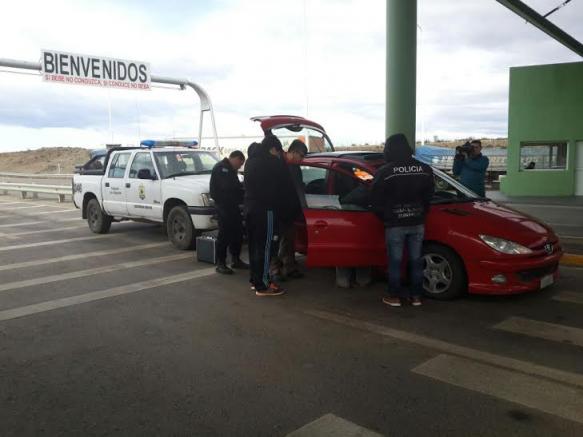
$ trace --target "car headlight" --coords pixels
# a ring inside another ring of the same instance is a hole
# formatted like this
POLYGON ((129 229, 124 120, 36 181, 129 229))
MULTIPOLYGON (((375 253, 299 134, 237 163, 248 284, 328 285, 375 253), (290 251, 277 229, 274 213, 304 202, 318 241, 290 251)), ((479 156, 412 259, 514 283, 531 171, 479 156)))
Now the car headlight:
POLYGON ((479 235, 480 239, 490 247, 496 251, 506 254, 528 254, 532 253, 532 250, 515 242, 500 238, 487 235, 479 235))
POLYGON ((214 206, 214 203, 215 205, 214 199, 212 199, 209 193, 202 193, 201 196, 202 204, 205 206, 214 206))

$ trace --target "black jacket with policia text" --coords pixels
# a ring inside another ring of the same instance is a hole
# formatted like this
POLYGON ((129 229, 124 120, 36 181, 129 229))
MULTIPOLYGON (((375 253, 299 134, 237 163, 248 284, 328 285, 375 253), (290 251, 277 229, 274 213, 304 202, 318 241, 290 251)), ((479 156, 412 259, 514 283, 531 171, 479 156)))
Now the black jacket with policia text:
POLYGON ((387 164, 380 168, 375 175, 372 191, 372 203, 375 211, 383 221, 386 227, 393 227, 414 226, 424 224, 434 190, 434 179, 431 167, 412 158, 412 151, 404 134, 397 134, 390 137, 386 143, 384 153, 387 164))

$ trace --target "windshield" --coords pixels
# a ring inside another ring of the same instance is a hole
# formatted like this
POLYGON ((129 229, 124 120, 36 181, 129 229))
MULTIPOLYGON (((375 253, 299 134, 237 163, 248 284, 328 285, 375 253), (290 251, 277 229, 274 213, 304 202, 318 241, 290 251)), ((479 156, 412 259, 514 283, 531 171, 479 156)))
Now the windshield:
POLYGON ((162 179, 171 177, 191 175, 210 174, 214 166, 219 161, 215 153, 200 151, 169 151, 167 152, 155 152, 154 154, 156 163, 162 179))
POLYGON ((442 171, 433 167, 432 168, 434 173, 435 191, 432 201, 432 203, 441 203, 464 202, 482 199, 482 198, 442 171))
POLYGON ((293 140, 298 139, 305 143, 308 148, 309 153, 324 152, 329 152, 334 150, 332 145, 328 137, 320 131, 310 128, 303 127, 293 128, 293 131, 285 127, 281 127, 272 129, 272 133, 277 136, 282 143, 283 147, 286 151, 293 140))

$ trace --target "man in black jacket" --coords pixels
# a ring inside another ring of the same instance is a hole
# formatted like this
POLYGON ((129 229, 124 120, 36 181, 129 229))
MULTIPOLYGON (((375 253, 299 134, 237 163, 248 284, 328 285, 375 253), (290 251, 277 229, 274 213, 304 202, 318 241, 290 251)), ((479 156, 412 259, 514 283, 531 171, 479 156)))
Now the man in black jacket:
POLYGON ((259 146, 255 148, 253 155, 246 164, 244 176, 246 220, 249 242, 250 278, 251 285, 257 296, 275 296, 283 294, 283 290, 271 280, 269 269, 273 246, 277 242, 279 217, 283 209, 285 199, 282 198, 282 194, 285 190, 287 181, 286 175, 287 169, 282 161, 277 156, 281 144, 275 135, 267 135, 259 146))
POLYGON ((385 144, 384 154, 387 164, 380 168, 375 176, 372 191, 372 203, 375 210, 384 222, 388 261, 388 297, 383 298, 384 303, 391 306, 401 306, 401 300, 410 298, 413 305, 418 306, 422 305, 421 297, 423 289, 423 270, 422 247, 424 235, 424 224, 434 190, 434 182, 432 168, 412 158, 412 150, 403 134, 395 134, 388 138, 385 144), (406 243, 408 250, 411 288, 409 292, 401 287, 401 267, 404 247, 406 243))
POLYGON ((210 181, 210 195, 214 199, 218 217, 219 229, 216 252, 217 263, 216 272, 223 274, 233 274, 232 268, 239 269, 247 269, 248 265, 241 260, 240 256, 243 230, 241 213, 239 205, 243 203, 243 186, 238 177, 238 171, 245 162, 245 157, 241 151, 235 151, 214 166, 210 181), (232 260, 231 269, 226 265, 227 248, 230 249, 232 260))

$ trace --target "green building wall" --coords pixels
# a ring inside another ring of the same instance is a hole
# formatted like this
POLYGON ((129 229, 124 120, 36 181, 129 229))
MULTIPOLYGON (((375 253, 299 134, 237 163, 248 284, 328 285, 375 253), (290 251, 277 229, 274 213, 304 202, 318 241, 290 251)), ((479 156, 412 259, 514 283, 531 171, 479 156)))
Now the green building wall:
POLYGON ((509 115, 509 134, 507 168, 507 174, 501 181, 501 191, 510 196, 572 196, 575 192, 575 184, 576 142, 583 140, 583 62, 573 63, 510 68, 509 115), (521 170, 520 145, 525 142, 553 143, 560 142, 568 142, 567 168, 563 170, 521 170))

